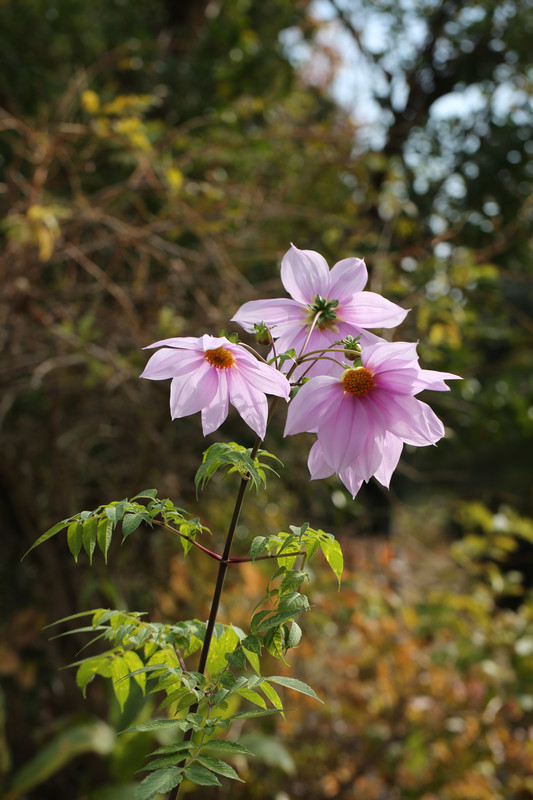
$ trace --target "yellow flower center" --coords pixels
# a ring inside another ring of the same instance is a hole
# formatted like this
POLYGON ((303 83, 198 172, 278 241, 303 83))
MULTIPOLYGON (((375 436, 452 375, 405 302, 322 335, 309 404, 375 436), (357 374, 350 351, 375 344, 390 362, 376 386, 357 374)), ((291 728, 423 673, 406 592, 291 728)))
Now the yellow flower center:
POLYGON ((364 367, 357 367, 359 368, 349 369, 343 374, 342 381, 345 392, 360 397, 367 395, 373 388, 375 384, 373 374, 364 367))
POLYGON ((221 346, 215 349, 205 351, 205 358, 211 366, 213 366, 219 369, 227 369, 233 366, 235 362, 235 359, 231 351, 221 346))

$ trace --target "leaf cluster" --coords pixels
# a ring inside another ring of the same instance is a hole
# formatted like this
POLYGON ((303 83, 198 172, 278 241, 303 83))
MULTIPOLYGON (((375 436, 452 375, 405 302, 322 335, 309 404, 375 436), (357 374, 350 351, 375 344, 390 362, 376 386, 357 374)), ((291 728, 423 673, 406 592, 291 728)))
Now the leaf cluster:
POLYGON ((132 498, 100 505, 94 511, 82 511, 57 523, 39 537, 25 555, 60 532, 66 530, 68 546, 76 562, 82 549, 87 553, 91 565, 97 544, 103 554, 106 562, 113 534, 120 522, 123 542, 144 523, 151 528, 157 523, 179 534, 185 554, 190 550, 197 534, 209 530, 196 518, 189 518, 184 510, 174 505, 170 499, 157 499, 157 489, 147 489, 139 493, 132 498), (145 503, 137 502, 140 500, 149 501, 145 503))
POLYGON ((259 449, 254 459, 251 455, 252 449, 231 442, 229 443, 215 443, 206 450, 203 455, 202 463, 195 476, 195 485, 197 492, 199 488, 203 489, 216 472, 221 469, 228 467, 228 474, 237 473, 243 478, 249 480, 257 492, 260 487, 266 485, 266 470, 278 474, 271 466, 261 459, 268 458, 281 463, 276 456, 263 449, 259 449))

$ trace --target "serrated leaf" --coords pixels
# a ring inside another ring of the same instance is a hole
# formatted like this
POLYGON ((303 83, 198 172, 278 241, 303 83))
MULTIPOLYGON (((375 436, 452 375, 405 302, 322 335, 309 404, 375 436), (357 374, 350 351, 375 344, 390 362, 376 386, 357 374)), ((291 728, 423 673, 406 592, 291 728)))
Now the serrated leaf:
POLYGON ((263 698, 256 692, 246 688, 242 688, 237 691, 237 694, 241 696, 245 699, 252 703, 261 707, 262 708, 266 708, 266 704, 263 698))
POLYGON ((183 770, 176 768, 159 770, 151 774, 138 785, 135 795, 135 800, 151 800, 159 794, 167 793, 181 782, 183 775, 183 770))
POLYGON ((260 536, 256 536, 253 540, 250 547, 250 554, 253 561, 267 548, 268 542, 268 537, 260 536))
POLYGON ((240 647, 232 652, 225 653, 225 658, 227 662, 232 666, 236 668, 241 669, 246 666, 246 658, 243 651, 240 647))
POLYGON ((108 504, 105 508, 105 513, 110 520, 115 524, 121 520, 124 514, 126 503, 128 501, 120 501, 122 502, 108 504))
POLYGON ((324 555, 329 565, 338 579, 339 586, 340 586, 343 567, 343 557, 341 548, 339 542, 333 539, 327 541, 321 540, 320 545, 324 555))
POLYGON ((270 676, 264 680, 269 682, 278 684, 311 697, 321 702, 323 702, 316 694, 312 688, 302 681, 297 679, 284 676, 270 676))
POLYGON ((133 499, 147 498, 154 499, 157 497, 157 489, 146 489, 135 495, 133 499))
POLYGON ((179 754, 177 752, 155 759, 139 769, 137 772, 159 770, 165 769, 171 767, 178 767, 178 764, 184 761, 186 757, 186 753, 179 754))
POLYGON ((203 755, 198 755, 195 760, 202 766, 212 771, 225 777, 242 782, 244 782, 238 775, 236 771, 230 765, 223 761, 218 760, 218 759, 203 755))
POLYGON ((21 559, 27 558, 26 557, 34 548, 48 540, 67 527, 72 520, 72 516, 57 523, 40 536, 30 548, 26 552, 21 559))
POLYGON ((122 525, 123 541, 132 533, 138 528, 143 520, 141 515, 138 513, 126 513, 123 518, 122 525))
POLYGON ((92 566, 92 560, 97 538, 97 530, 98 522, 97 517, 89 517, 83 524, 83 546, 85 551, 89 557, 89 562, 92 566))
POLYGON ((98 658, 93 658, 80 664, 76 673, 76 684, 82 691, 84 698, 86 695, 86 687, 94 678, 98 672, 98 666, 100 659, 98 658))
POLYGON ((255 653, 260 655, 261 651, 262 643, 260 638, 252 634, 243 639, 241 643, 242 647, 250 652, 255 653))
POLYGON ((246 719, 255 717, 271 715, 279 712, 279 710, 274 708, 275 709, 256 709, 236 714, 231 717, 230 721, 241 719, 246 719))
POLYGON ((176 753, 187 751, 197 747, 194 743, 189 741, 185 742, 180 742, 162 746, 158 748, 154 751, 147 757, 151 757, 157 755, 176 753))
POLYGON ((231 755, 235 755, 239 754, 253 756, 253 755, 248 748, 238 742, 230 740, 213 739, 204 743, 201 750, 206 749, 216 752, 225 753, 231 755))
POLYGON ((281 699, 279 695, 275 689, 265 679, 261 684, 261 690, 272 704, 275 709, 279 710, 284 717, 283 710, 283 704, 281 699))
POLYGON ((97 531, 97 541, 100 549, 104 556, 105 562, 107 565, 107 556, 112 538, 113 528, 113 522, 105 516, 98 522, 97 531))
POLYGON ((129 673, 128 666, 124 658, 119 656, 115 658, 111 661, 111 675, 113 682, 113 687, 115 695, 122 711, 124 710, 125 703, 129 695, 130 685, 129 673))
POLYGON ((267 632, 264 638, 264 643, 267 650, 274 657, 285 661, 283 654, 284 646, 284 638, 280 627, 272 629, 267 632))
POLYGON ((75 560, 77 562, 79 554, 83 545, 83 525, 79 520, 75 520, 68 526, 67 533, 67 540, 69 549, 75 560))
POLYGON ((218 636, 212 640, 207 661, 207 670, 212 676, 227 666, 226 653, 233 651, 239 642, 239 638, 237 633, 230 625, 224 630, 222 627, 222 631, 218 636))
POLYGON ((291 649, 297 646, 301 639, 302 635, 302 631, 299 625, 294 621, 293 621, 289 630, 286 625, 284 627, 287 633, 286 634, 284 645, 286 649, 291 649))
POLYGON ((167 730, 173 728, 177 728, 184 730, 190 727, 190 725, 186 720, 180 719, 158 719, 145 722, 129 728, 121 733, 150 732, 161 730, 167 730))
POLYGON ((192 765, 184 769, 184 776, 190 781, 199 785, 212 786, 221 786, 220 782, 212 772, 200 766, 192 765))
POLYGON ((123 658, 128 668, 129 676, 134 678, 134 679, 141 689, 144 695, 146 684, 146 673, 138 671, 143 669, 144 666, 142 661, 138 654, 135 651, 129 650, 124 653, 123 658))

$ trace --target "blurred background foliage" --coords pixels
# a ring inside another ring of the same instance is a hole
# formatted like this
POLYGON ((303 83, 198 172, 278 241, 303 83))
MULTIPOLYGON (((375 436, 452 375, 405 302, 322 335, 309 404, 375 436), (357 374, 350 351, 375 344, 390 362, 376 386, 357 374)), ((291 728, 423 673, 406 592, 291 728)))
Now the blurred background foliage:
MULTIPOLYGON (((318 573, 302 646, 291 655, 294 671, 328 701, 324 707, 290 698, 288 718, 241 731, 258 758, 235 763, 248 783, 225 789, 226 797, 286 800, 299 797, 380 800, 526 800, 533 797, 533 544, 531 459, 533 441, 532 310, 532 1, 307 0, 112 0, 3 0, 0 5, 1 380, 0 516, 1 520, 0 785, 9 798, 131 800, 136 769, 150 746, 141 735, 117 738, 117 731, 151 713, 144 698, 132 694, 122 715, 104 683, 92 683, 84 701, 65 665, 76 658, 72 639, 49 639, 43 626, 67 614, 103 605, 150 611, 158 620, 206 616, 214 571, 193 552, 188 563, 160 534, 143 531, 110 554, 110 566, 73 566, 64 541, 53 540, 20 565, 20 556, 48 526, 74 512, 154 486, 193 511, 192 479, 205 445, 197 417, 170 424, 167 386, 137 380, 146 359, 140 348, 165 336, 217 334, 243 301, 282 294, 278 265, 290 242, 322 252, 331 264, 351 254, 367 258, 371 288, 413 310, 394 338, 418 341, 423 365, 464 375, 449 394, 428 398, 448 429, 437 449, 407 451, 387 493, 372 483, 352 502, 337 479, 308 483, 306 437, 283 441, 281 417, 274 422, 267 444, 286 463, 281 477, 245 509, 237 536, 243 550, 252 535, 308 521, 338 535, 346 552, 346 578, 338 594, 329 575, 318 573)), ((242 596, 253 602, 262 595, 264 574, 246 567, 229 579, 224 614, 236 624, 247 625, 242 596)), ((222 537, 235 486, 229 480, 214 482, 198 503, 202 521, 222 537)), ((230 414, 221 436, 250 445, 251 437, 230 414)))

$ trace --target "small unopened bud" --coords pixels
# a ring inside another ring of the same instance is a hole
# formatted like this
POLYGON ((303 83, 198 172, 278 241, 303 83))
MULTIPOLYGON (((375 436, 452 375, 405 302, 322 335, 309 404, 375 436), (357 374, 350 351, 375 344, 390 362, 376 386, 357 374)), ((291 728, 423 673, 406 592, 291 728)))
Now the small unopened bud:
POLYGON ((360 354, 360 349, 359 351, 351 349, 345 349, 343 354, 345 359, 348 361, 352 362, 359 358, 360 354))
POLYGON ((359 337, 356 339, 350 336, 349 336, 342 342, 345 348, 344 352, 344 356, 346 360, 352 362, 359 358, 362 350, 361 346, 358 340, 359 337))
POLYGON ((258 344, 263 345, 270 345, 272 340, 268 327, 262 322, 259 324, 254 324, 255 339, 258 344))

